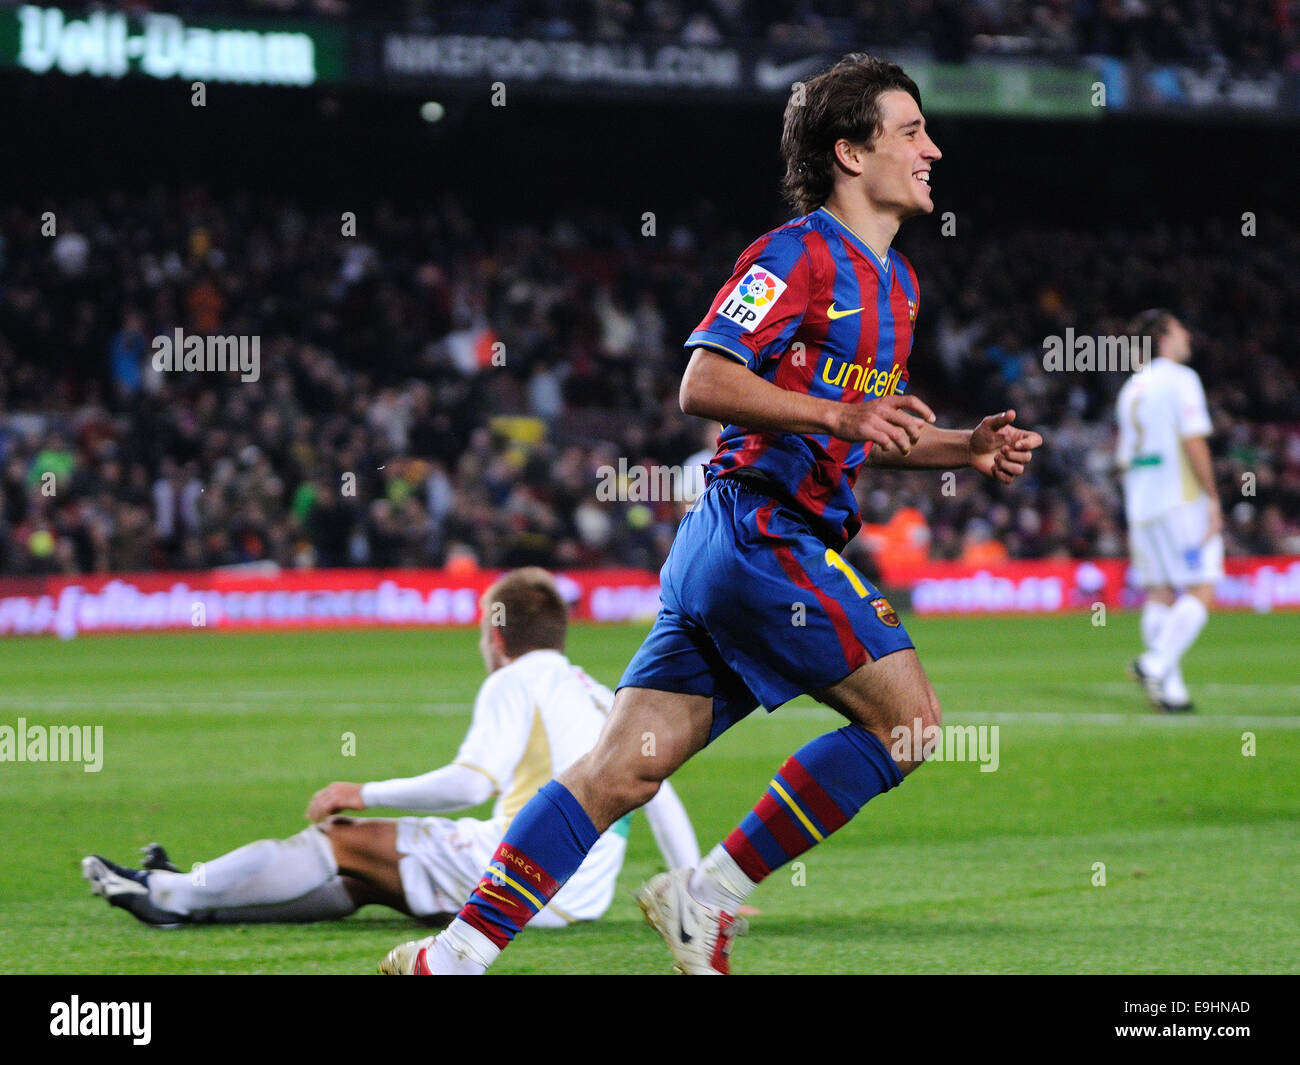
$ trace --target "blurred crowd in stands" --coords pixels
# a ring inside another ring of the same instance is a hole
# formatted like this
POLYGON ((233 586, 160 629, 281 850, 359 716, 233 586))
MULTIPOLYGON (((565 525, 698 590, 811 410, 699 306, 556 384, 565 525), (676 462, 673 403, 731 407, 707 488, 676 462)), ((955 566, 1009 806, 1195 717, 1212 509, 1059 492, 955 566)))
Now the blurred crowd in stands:
MULTIPOLYGON (((524 227, 474 219, 451 197, 413 211, 383 204, 346 235, 338 215, 310 211, 282 197, 210 198, 200 189, 87 198, 59 212, 56 236, 33 206, 0 207, 0 571, 7 575, 170 569, 273 563, 280 566, 658 566, 684 505, 675 499, 600 499, 597 487, 619 465, 695 467, 718 430, 677 409, 685 340, 753 234, 703 204, 642 237, 641 222, 593 210, 524 227), (160 372, 153 367, 154 337, 185 334, 258 337, 257 381, 241 381, 238 371, 160 372)), ((868 530, 850 556, 866 566, 872 545, 901 542, 935 558, 1120 556, 1126 545, 1113 463, 1113 401, 1124 373, 1045 371, 1043 338, 1074 332, 1124 336, 1130 315, 1150 304, 1170 305, 1190 326, 1216 429, 1213 443, 1231 553, 1300 553, 1300 288, 1300 229, 1280 217, 1260 216, 1256 237, 1219 224, 1109 232, 1032 228, 942 238, 938 218, 910 222, 897 243, 918 270, 922 295, 910 386, 954 426, 1009 407, 1048 438, 1029 475, 1005 487, 965 470, 949 485, 938 474, 864 470, 857 485, 868 530)))
MULTIPOLYGON (((796 49, 844 50, 848 47, 928 48, 939 60, 959 62, 973 55, 1004 54, 1059 56, 1097 54, 1199 64, 1225 62, 1248 68, 1300 68, 1300 4, 1295 0, 136 0, 116 6, 139 12, 156 11, 192 16, 283 16, 390 20, 437 32, 619 41, 631 37, 707 45, 726 39, 759 39, 796 49)), ((0 0, 0 6, 11 6, 19 0, 0 0)))

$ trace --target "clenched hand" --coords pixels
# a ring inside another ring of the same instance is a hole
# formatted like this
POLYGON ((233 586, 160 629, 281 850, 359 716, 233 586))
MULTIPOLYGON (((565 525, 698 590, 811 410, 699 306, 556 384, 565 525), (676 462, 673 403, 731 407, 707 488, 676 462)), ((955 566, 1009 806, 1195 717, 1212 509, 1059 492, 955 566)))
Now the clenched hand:
POLYGON ((1004 483, 1009 483, 1022 473, 1032 458, 1032 451, 1043 445, 1043 438, 1039 433, 1014 426, 1015 411, 1010 409, 995 415, 985 417, 972 433, 970 440, 971 466, 987 476, 994 477, 1004 483))

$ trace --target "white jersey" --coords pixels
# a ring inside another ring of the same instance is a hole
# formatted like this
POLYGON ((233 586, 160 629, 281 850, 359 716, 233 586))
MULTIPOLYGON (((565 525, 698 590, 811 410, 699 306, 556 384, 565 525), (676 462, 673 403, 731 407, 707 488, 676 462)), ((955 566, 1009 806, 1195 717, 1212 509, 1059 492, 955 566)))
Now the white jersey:
POLYGON ((1208 436, 1212 428, 1203 389, 1198 374, 1188 366, 1158 357, 1124 384, 1117 399, 1118 439, 1117 460, 1123 472, 1127 520, 1132 528, 1206 496, 1193 472, 1182 442, 1187 438, 1208 436))
POLYGON ((613 693, 553 649, 530 651, 489 675, 475 700, 472 724, 453 762, 487 775, 497 796, 492 818, 508 823, 542 786, 592 749, 613 703, 613 693))

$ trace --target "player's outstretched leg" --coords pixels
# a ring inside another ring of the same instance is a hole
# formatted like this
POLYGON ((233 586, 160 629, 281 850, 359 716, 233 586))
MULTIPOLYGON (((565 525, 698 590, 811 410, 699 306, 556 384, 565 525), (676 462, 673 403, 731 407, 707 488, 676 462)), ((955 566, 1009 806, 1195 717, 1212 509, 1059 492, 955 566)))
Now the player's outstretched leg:
POLYGON ((921 763, 893 757, 891 748, 912 752, 923 745, 896 744, 896 728, 923 730, 941 721, 937 698, 913 650, 905 649, 868 663, 837 684, 813 694, 852 720, 850 725, 811 741, 783 763, 763 796, 737 827, 705 856, 689 881, 664 874, 652 880, 643 894, 665 899, 655 905, 688 915, 686 920, 666 928, 651 920, 669 945, 679 970, 694 974, 729 972, 729 949, 738 910, 759 882, 842 827, 871 799, 892 788, 921 763), (691 931, 694 925, 717 931, 702 938, 691 931))
POLYGON ((656 794, 659 784, 708 741, 714 704, 712 698, 626 687, 619 690, 610 717, 594 749, 538 791, 514 819, 474 892, 450 926, 436 936, 398 946, 380 963, 379 972, 395 975, 475 974, 483 972, 576 871, 602 832, 626 813, 645 804, 656 794), (655 739, 647 746, 646 733, 655 739))
POLYGON ((330 838, 322 828, 313 826, 287 839, 256 841, 196 867, 190 872, 170 871, 165 868, 129 869, 93 855, 83 861, 83 875, 97 894, 149 924, 165 928, 194 923, 237 923, 275 921, 310 921, 336 919, 355 912, 356 906, 339 872, 330 838))

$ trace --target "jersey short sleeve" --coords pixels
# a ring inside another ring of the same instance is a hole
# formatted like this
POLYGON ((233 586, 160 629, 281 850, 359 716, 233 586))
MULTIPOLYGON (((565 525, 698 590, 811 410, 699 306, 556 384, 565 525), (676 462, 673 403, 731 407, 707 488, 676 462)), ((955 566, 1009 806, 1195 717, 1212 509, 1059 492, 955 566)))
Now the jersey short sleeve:
POLYGON ((1203 388, 1199 377, 1195 371, 1188 369, 1186 373, 1180 374, 1177 389, 1177 415, 1179 436, 1185 438, 1208 436, 1213 431, 1203 388))
POLYGON ((481 687, 475 701, 471 726, 453 762, 482 772, 491 779, 497 792, 503 791, 522 757, 532 726, 532 718, 536 711, 533 699, 522 679, 512 672, 491 674, 481 687))
POLYGON ((730 356, 752 369, 758 369, 769 357, 783 353, 802 321, 810 300, 811 262, 805 245, 797 234, 777 231, 760 238, 742 253, 729 280, 717 294, 706 315, 685 343, 687 350, 702 346, 730 356))

